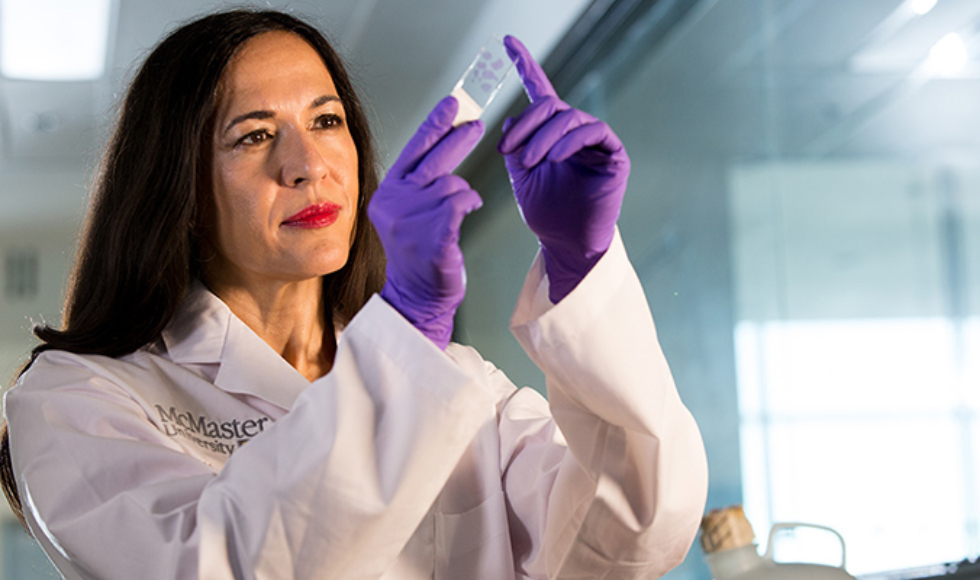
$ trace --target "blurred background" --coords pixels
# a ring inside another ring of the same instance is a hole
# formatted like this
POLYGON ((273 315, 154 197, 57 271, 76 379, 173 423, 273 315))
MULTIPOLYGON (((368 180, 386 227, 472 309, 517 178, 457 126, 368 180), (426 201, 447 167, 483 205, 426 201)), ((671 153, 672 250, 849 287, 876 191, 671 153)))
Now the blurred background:
MULTIPOLYGON (((742 503, 764 550, 768 530, 775 522, 800 521, 834 527, 847 541, 847 569, 858 577, 895 579, 935 576, 980 553, 980 4, 972 0, 368 0, 262 1, 306 17, 324 29, 346 58, 369 107, 387 166, 433 104, 450 89, 491 34, 515 34, 529 44, 567 101, 606 120, 625 142, 634 166, 619 228, 645 289, 679 390, 703 431, 711 473, 708 509, 742 503)), ((230 5, 196 0, 0 0, 0 375, 13 378, 32 345, 30 325, 57 321, 92 177, 121 92, 140 59, 168 30, 195 15, 230 5)), ((457 339, 474 345, 519 384, 544 389, 544 379, 508 333, 508 318, 537 244, 520 220, 495 143, 501 120, 527 103, 514 77, 487 112, 488 136, 459 170, 484 197, 486 205, 463 225, 470 290, 457 318, 457 339)), ((12 517, 0 518, 0 580, 57 577, 12 517)), ((841 550, 834 540, 786 540, 780 559, 840 564, 841 550)), ((668 579, 709 579, 699 545, 668 579)))

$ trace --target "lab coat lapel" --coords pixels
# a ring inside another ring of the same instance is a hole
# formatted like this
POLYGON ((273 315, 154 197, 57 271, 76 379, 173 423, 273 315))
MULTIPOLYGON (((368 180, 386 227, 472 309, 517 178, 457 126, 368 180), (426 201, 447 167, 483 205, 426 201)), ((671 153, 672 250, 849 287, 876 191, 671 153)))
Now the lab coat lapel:
POLYGON ((163 331, 162 336, 169 358, 179 364, 198 364, 219 363, 224 347, 229 323, 232 316, 226 305, 199 282, 195 281, 183 302, 171 321, 163 331))
POLYGON ((257 396, 275 404, 287 410, 291 409, 297 397, 310 383, 242 321, 229 312, 230 316, 224 347, 221 357, 219 370, 215 380, 215 385, 228 392, 241 393, 257 396))
POLYGON ((289 411, 298 396, 310 383, 234 314, 230 310, 225 303, 199 283, 195 283, 185 302, 163 333, 163 339, 172 360, 179 364, 219 364, 214 385, 227 392, 253 395, 289 411))

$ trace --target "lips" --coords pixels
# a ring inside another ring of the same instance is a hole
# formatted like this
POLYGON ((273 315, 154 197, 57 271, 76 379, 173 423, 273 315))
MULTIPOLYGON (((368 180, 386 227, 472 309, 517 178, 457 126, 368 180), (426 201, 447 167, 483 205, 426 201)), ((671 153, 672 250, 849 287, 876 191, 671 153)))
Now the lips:
POLYGON ((311 205, 305 208, 301 211, 286 219, 282 224, 284 226, 310 229, 327 227, 335 222, 338 218, 341 207, 332 203, 326 202, 324 203, 311 205))

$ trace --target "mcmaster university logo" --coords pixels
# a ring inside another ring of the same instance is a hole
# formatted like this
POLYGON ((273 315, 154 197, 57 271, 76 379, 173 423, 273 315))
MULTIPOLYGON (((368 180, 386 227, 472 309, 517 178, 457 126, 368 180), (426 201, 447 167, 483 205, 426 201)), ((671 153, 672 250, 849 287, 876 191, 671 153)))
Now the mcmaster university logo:
POLYGON ((239 447, 264 430, 267 423, 272 420, 268 417, 244 419, 234 419, 222 422, 214 421, 203 415, 194 416, 190 411, 179 412, 173 405, 168 410, 159 404, 155 405, 164 433, 171 437, 183 437, 210 451, 230 455, 239 447))

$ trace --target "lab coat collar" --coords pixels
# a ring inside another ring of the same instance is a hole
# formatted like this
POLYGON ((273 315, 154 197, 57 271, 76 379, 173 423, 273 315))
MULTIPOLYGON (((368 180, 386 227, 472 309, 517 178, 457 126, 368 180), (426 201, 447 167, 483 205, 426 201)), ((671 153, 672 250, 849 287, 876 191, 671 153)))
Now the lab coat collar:
POLYGON ((195 280, 174 316, 162 333, 162 337, 170 358, 180 364, 203 364, 220 362, 228 331, 229 322, 233 316, 229 308, 200 282, 195 280))
POLYGON ((161 335, 169 356, 177 365, 218 364, 219 368, 213 384, 227 392, 247 394, 261 398, 285 409, 290 410, 298 395, 311 384, 231 311, 226 304, 199 282, 195 282, 180 308, 161 335))

